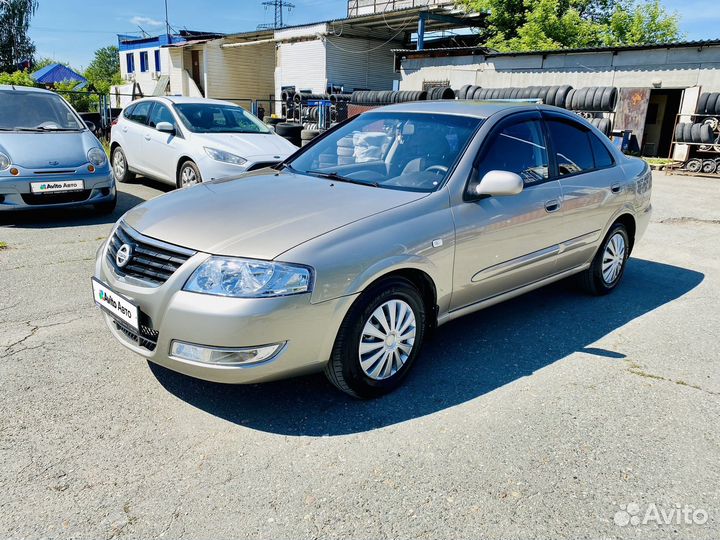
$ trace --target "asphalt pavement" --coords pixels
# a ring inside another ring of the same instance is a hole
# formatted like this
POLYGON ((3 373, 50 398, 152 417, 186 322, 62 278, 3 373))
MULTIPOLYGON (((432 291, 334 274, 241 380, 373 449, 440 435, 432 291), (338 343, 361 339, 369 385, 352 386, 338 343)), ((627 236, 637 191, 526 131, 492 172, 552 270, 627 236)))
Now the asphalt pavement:
POLYGON ((95 253, 115 220, 127 209, 168 189, 148 181, 121 186, 120 204, 114 216, 98 218, 89 211, 0 216, 0 320, 0 538, 434 538, 719 538, 720 526, 720 181, 655 174, 653 222, 634 252, 620 289, 603 298, 588 297, 562 282, 440 327, 401 390, 381 399, 361 403, 338 392, 320 375, 254 386, 226 386, 197 381, 153 365, 125 349, 111 337, 91 297, 90 279, 95 253))

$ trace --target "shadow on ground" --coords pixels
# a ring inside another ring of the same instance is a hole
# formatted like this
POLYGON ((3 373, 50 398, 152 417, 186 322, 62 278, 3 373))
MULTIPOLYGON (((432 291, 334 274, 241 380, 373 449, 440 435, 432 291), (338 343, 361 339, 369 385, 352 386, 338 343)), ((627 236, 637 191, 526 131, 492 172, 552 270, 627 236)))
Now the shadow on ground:
POLYGON ((161 384, 169 391, 193 406, 239 425, 263 431, 296 436, 340 435, 366 431, 430 414, 474 399, 522 377, 532 376, 535 371, 578 351, 588 352, 587 362, 624 359, 623 351, 608 351, 590 346, 597 340, 639 317, 682 296, 702 282, 703 274, 682 268, 639 259, 631 259, 622 284, 613 294, 603 297, 591 297, 579 292, 568 282, 561 282, 442 326, 428 342, 403 387, 388 396, 372 401, 357 401, 339 392, 320 375, 250 386, 221 385, 193 379, 152 364, 151 369, 161 384))
MULTIPOLYGON (((147 199, 122 191, 122 186, 118 191, 118 200, 116 208, 112 214, 104 215, 97 214, 91 206, 52 209, 48 210, 30 210, 8 211, 0 213, 0 226, 9 226, 28 229, 41 228, 57 228, 114 223, 128 210, 146 201, 147 199)), ((174 187, 148 179, 142 178, 133 182, 145 185, 150 188, 166 192, 171 191, 174 187)))

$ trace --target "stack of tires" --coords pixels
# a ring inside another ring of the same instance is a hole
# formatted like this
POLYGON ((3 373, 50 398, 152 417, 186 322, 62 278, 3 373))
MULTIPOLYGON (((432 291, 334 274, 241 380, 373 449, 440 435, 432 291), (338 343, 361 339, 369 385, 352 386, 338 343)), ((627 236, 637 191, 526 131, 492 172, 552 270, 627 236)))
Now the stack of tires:
POLYGON ((720 116, 720 92, 713 92, 711 93, 705 93, 701 94, 697 105, 696 114, 703 115, 716 115, 720 116))
POLYGON ((395 103, 399 103, 424 100, 428 99, 428 93, 425 91, 357 91, 352 94, 350 103, 354 105, 377 105, 377 106, 395 103))
POLYGON ((720 158, 708 158, 704 159, 696 157, 691 159, 684 164, 684 169, 692 173, 714 174, 720 171, 720 158))
POLYGON ((430 88, 427 92, 427 100, 451 100, 455 99, 455 92, 450 87, 444 86, 430 88))
POLYGON ((546 104, 560 107, 564 107, 566 102, 567 96, 572 89, 570 85, 554 86, 508 87, 498 88, 485 88, 473 85, 465 85, 458 90, 457 95, 458 99, 481 100, 512 99, 540 99, 546 104))
POLYGON ((341 138, 337 143, 337 165, 344 165, 355 163, 354 152, 354 144, 352 135, 341 138))
POLYGON ((714 130, 717 126, 718 122, 715 118, 710 118, 703 122, 689 123, 679 122, 675 129, 675 138, 676 142, 684 143, 705 144, 712 144, 716 142, 717 138, 714 130))
POLYGON ((302 138, 301 134, 303 130, 303 124, 282 122, 275 125, 275 129, 276 133, 298 147, 302 146, 302 138))
POLYGON ((320 135, 321 131, 317 129, 309 129, 307 128, 302 130, 300 135, 301 141, 301 145, 303 147, 316 137, 320 135))
POLYGON ((599 129, 602 133, 609 137, 611 133, 612 127, 611 120, 608 118, 592 118, 588 120, 592 125, 599 129))
POLYGON ((598 112, 614 112, 618 98, 618 92, 616 87, 585 87, 571 90, 567 94, 564 107, 569 110, 577 111, 598 112))

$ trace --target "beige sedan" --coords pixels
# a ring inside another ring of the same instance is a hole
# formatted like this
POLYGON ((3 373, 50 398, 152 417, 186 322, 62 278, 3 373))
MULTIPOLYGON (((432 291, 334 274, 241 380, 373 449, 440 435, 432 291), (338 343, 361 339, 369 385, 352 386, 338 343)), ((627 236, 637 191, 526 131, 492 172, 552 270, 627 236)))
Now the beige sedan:
POLYGON ((277 167, 183 189, 146 202, 123 215, 99 251, 92 283, 94 299, 101 308, 111 332, 122 344, 151 361, 191 376, 224 383, 252 383, 323 370, 336 387, 356 397, 376 397, 397 387, 418 359, 427 329, 574 274, 590 293, 607 294, 619 285, 631 250, 649 224, 651 175, 643 161, 624 156, 599 131, 573 113, 547 106, 455 101, 398 104, 368 112, 327 132, 277 167))

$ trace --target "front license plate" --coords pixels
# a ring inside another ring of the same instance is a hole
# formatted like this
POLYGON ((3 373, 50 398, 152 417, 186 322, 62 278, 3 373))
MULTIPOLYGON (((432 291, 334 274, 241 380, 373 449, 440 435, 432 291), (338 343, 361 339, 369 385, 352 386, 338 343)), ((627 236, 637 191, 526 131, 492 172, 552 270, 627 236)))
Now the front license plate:
POLYGON ((57 181, 35 182, 30 183, 31 192, 34 194, 55 193, 61 192, 80 191, 84 190, 84 180, 64 180, 62 181, 57 181))
POLYGON ((138 307, 119 294, 113 291, 109 287, 93 278, 92 282, 94 302, 116 319, 128 325, 136 330, 140 330, 138 321, 139 311, 138 307))

